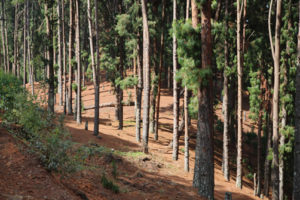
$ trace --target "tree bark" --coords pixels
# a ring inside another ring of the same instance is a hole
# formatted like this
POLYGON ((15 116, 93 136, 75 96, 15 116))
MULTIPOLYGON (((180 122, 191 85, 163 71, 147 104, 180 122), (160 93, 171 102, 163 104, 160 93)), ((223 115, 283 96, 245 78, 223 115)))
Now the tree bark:
MULTIPOLYGON (((188 113, 188 89, 186 85, 184 88, 184 128, 185 126, 184 130, 185 134, 184 141, 185 148, 184 146, 184 170, 187 172, 189 172, 189 136, 188 126, 189 126, 188 122, 189 118, 188 113)), ((186 22, 187 22, 189 18, 190 0, 187 0, 186 11, 186 22)))
POLYGON ((99 109, 100 97, 100 86, 99 88, 100 80, 100 68, 99 47, 98 40, 99 42, 99 38, 98 21, 98 0, 95 0, 95 19, 96 39, 96 57, 95 76, 95 102, 94 121, 94 134, 96 137, 99 133, 99 121, 100 113, 99 109))
POLYGON ((17 73, 17 68, 18 56, 17 54, 18 50, 17 52, 18 44, 18 33, 19 17, 19 12, 18 14, 19 9, 19 5, 18 2, 15 6, 15 11, 14 28, 14 58, 13 69, 13 73, 16 77, 17 73))
POLYGON ((75 17, 76 29, 76 52, 77 70, 77 92, 77 96, 76 94, 77 102, 77 111, 76 120, 77 124, 80 124, 81 122, 81 76, 81 62, 80 43, 80 8, 79 10, 80 5, 80 1, 78 0, 75 1, 76 7, 76 13, 75 17))
POLYGON ((1 27, 2 43, 3 58, 4 64, 4 68, 5 72, 8 72, 8 68, 6 58, 7 60, 6 51, 5 35, 5 15, 4 0, 2 0, 2 12, 1 27))
MULTIPOLYGON (((212 94, 211 89, 212 81, 210 75, 204 78, 208 80, 208 84, 201 83, 198 92, 198 125, 196 145, 195 156, 195 166, 194 171, 193 186, 198 188, 198 193, 203 197, 210 199, 214 199, 214 173, 213 150, 213 142, 212 105, 212 94)), ((210 69, 212 62, 212 49, 211 26, 211 2, 212 1, 208 0, 202 3, 201 10, 201 38, 202 50, 201 48, 202 56, 202 69, 210 69)), ((192 0, 192 23, 194 28, 196 28, 198 24, 198 9, 195 0, 192 0)))
POLYGON ((160 102, 161 86, 161 76, 163 68, 163 63, 164 45, 164 30, 165 16, 165 12, 166 0, 163 0, 162 3, 162 17, 161 30, 160 47, 160 59, 159 64, 158 81, 158 91, 157 98, 156 109, 155 113, 156 113, 154 129, 155 133, 154 138, 156 140, 158 140, 158 135, 159 117, 160 102))
POLYGON ((49 82, 48 101, 48 110, 53 113, 54 113, 54 94, 55 96, 54 89, 54 76, 53 57, 53 45, 52 41, 53 41, 52 19, 50 19, 50 14, 48 9, 49 9, 53 6, 53 2, 49 1, 46 1, 45 6, 45 13, 47 29, 48 45, 47 52, 48 50, 49 60, 48 59, 49 67, 49 82))
POLYGON ((229 138, 228 134, 229 128, 229 122, 228 103, 228 77, 226 73, 226 69, 227 69, 229 63, 228 60, 228 40, 227 42, 228 33, 227 35, 228 29, 228 0, 226 0, 225 3, 225 38, 224 51, 225 63, 223 75, 224 79, 223 86, 224 94, 223 98, 223 102, 224 114, 223 112, 224 117, 224 121, 223 138, 223 161, 222 166, 224 177, 226 181, 229 181, 229 169, 228 146, 229 138))
POLYGON ((147 9, 146 0, 141 0, 142 4, 142 9, 143 29, 143 59, 144 85, 143 106, 143 151, 144 153, 148 153, 148 147, 149 127, 149 115, 150 85, 150 68, 149 49, 149 45, 150 41, 149 36, 148 22, 147 15, 147 9))
MULTIPOLYGON (((176 80, 177 64, 177 45, 176 36, 174 32, 173 34, 173 160, 178 160, 178 124, 179 114, 178 116, 179 111, 178 92, 178 85, 176 80)), ((177 9, 176 0, 173 0, 173 24, 176 20, 176 15, 177 9)))
POLYGON ((63 0, 58 0, 57 4, 58 22, 58 59, 58 87, 59 101, 59 105, 62 106, 63 104, 63 84, 62 80, 63 68, 63 49, 62 28, 62 11, 61 7, 62 2, 61 1, 63 0))
POLYGON ((238 81, 238 98, 237 123, 238 127, 237 140, 238 140, 237 145, 237 169, 236 186, 241 189, 242 187, 242 130, 242 80, 242 58, 241 60, 242 55, 241 50, 242 52, 241 43, 242 43, 241 36, 241 11, 240 0, 237 0, 237 61, 238 81))
MULTIPOLYGON (((118 105, 117 103, 118 116, 118 120, 119 124, 118 125, 118 129, 121 130, 123 129, 123 107, 122 103, 123 99, 123 91, 120 86, 117 86, 117 99, 118 105)), ((120 77, 122 81, 124 77, 123 72, 124 66, 125 52, 124 45, 124 38, 120 39, 120 45, 119 43, 120 53, 120 63, 119 67, 120 77)))
POLYGON ((64 86, 63 88, 64 100, 63 104, 64 108, 64 114, 68 113, 67 112, 67 87, 66 66, 66 49, 65 26, 65 5, 64 0, 61 0, 62 12, 62 31, 63 49, 63 80, 64 86))
POLYGON ((141 60, 142 62, 141 56, 142 58, 141 51, 142 53, 141 42, 138 34, 137 56, 137 66, 138 80, 136 98, 137 105, 136 108, 136 138, 137 142, 141 142, 141 137, 140 133, 141 129, 141 102, 142 98, 143 82, 143 74, 141 60))
POLYGON ((73 36, 73 28, 74 30, 73 23, 74 19, 73 18, 73 0, 70 0, 70 11, 69 16, 70 20, 69 37, 69 72, 68 95, 68 114, 71 115, 72 115, 73 111, 72 108, 72 78, 73 74, 72 63, 73 54, 72 56, 73 36))
POLYGON ((272 199, 277 200, 279 199, 279 151, 278 138, 279 140, 278 126, 279 120, 278 122, 279 108, 279 94, 280 74, 279 70, 280 66, 280 40, 281 18, 281 0, 277 0, 276 13, 275 37, 275 42, 274 63, 274 83, 273 104, 273 136, 272 140, 273 142, 273 146, 272 177, 272 199))
POLYGON ((255 193, 258 196, 260 196, 261 192, 261 137, 262 121, 262 112, 260 107, 258 122, 258 131, 257 138, 258 136, 257 151, 257 185, 255 193))

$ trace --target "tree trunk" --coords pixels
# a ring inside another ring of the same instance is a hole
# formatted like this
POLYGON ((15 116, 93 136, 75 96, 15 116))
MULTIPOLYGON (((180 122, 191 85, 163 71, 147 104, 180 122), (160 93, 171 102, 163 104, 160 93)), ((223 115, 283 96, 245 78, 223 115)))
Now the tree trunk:
POLYGON ((275 37, 275 41, 274 62, 274 83, 273 104, 273 139, 272 137, 273 145, 273 151, 272 172, 272 199, 276 200, 279 199, 279 151, 278 138, 279 140, 278 126, 279 120, 278 122, 279 108, 279 93, 280 75, 279 71, 280 65, 280 40, 281 18, 281 0, 277 0, 276 13, 275 37))
POLYGON ((294 170, 293 191, 293 200, 295 200, 300 199, 300 2, 298 6, 299 17, 298 22, 297 51, 297 63, 296 84, 296 90, 295 109, 295 128, 294 157, 294 170))
POLYGON ((63 49, 62 28, 62 4, 62 0, 58 0, 57 4, 58 22, 58 59, 58 87, 59 101, 59 105, 62 106, 63 104, 63 84, 62 80, 63 68, 63 49))
MULTIPOLYGON (((185 126, 184 130, 185 134, 184 141, 185 148, 184 146, 184 170, 187 172, 189 172, 189 138, 188 125, 189 127, 188 120, 189 120, 188 113, 188 89, 186 85, 184 88, 184 128, 185 126)), ((186 11, 186 21, 188 21, 189 17, 190 1, 191 0, 187 0, 186 11)))
POLYGON ((136 98, 137 105, 136 108, 136 138, 137 142, 140 142, 141 140, 140 132, 141 128, 141 102, 142 98, 143 82, 143 74, 141 60, 142 62, 141 56, 142 58, 141 51, 142 53, 141 42, 138 34, 137 56, 137 68, 138 80, 136 98))
POLYGON ((242 43, 241 36, 241 13, 240 0, 237 0, 237 61, 238 81, 238 98, 237 123, 238 127, 237 140, 238 138, 237 147, 237 169, 236 186, 241 189, 242 187, 242 130, 242 80, 242 61, 241 56, 242 58, 241 51, 242 51, 241 44, 242 43))
POLYGON ((19 8, 19 4, 17 3, 15 6, 15 11, 14 28, 14 58, 13 69, 13 73, 16 77, 17 73, 17 65, 18 59, 17 61, 18 57, 17 53, 18 43, 18 28, 19 16, 18 12, 19 8))
POLYGON ((5 15, 4 0, 2 0, 2 13, 1 26, 2 42, 3 57, 4 65, 5 72, 8 72, 8 68, 6 58, 7 60, 6 51, 5 35, 5 15))
POLYGON ((4 5, 5 0, 2 0, 3 12, 3 17, 4 21, 3 19, 4 26, 5 42, 6 46, 5 44, 6 50, 5 48, 6 54, 6 58, 7 72, 10 72, 10 62, 9 58, 8 43, 7 25, 6 20, 7 22, 5 11, 5 3, 4 5))
POLYGON ((262 122, 262 112, 260 107, 258 122, 258 131, 257 138, 258 136, 257 151, 257 185, 255 193, 258 196, 260 196, 261 192, 261 138, 262 122))
POLYGON ((47 49, 49 57, 48 64, 49 62, 49 82, 48 101, 48 110, 53 113, 54 113, 54 76, 53 57, 53 45, 52 40, 53 42, 52 25, 52 18, 50 21, 50 13, 48 13, 50 8, 51 8, 53 4, 52 3, 47 1, 45 4, 45 10, 46 16, 45 14, 46 19, 47 31, 48 43, 48 47, 47 49))
POLYGON ((65 26, 65 5, 64 0, 61 0, 62 12, 62 31, 63 49, 63 76, 64 84, 63 88, 64 100, 63 107, 64 105, 64 114, 68 113, 67 112, 67 86, 66 67, 66 49, 65 26))
POLYGON ((93 39, 92 28, 92 20, 91 13, 92 13, 91 9, 91 5, 90 1, 92 0, 88 0, 87 3, 88 13, 87 11, 88 19, 89 35, 90 50, 92 66, 93 79, 94 85, 95 87, 96 81, 96 70, 95 66, 94 51, 93 39))
POLYGON ((76 5, 76 13, 75 17, 76 29, 76 52, 77 70, 77 74, 78 72, 77 79, 77 96, 76 94, 77 102, 77 111, 76 120, 77 124, 80 124, 81 122, 81 62, 80 43, 80 8, 79 10, 80 5, 80 1, 78 0, 75 1, 76 5))
POLYGON ((72 65, 72 60, 73 56, 72 54, 73 36, 73 28, 74 30, 73 23, 74 25, 73 20, 73 0, 70 0, 70 11, 69 16, 70 20, 69 37, 69 72, 68 96, 68 114, 71 115, 72 115, 73 112, 72 107, 72 78, 73 74, 72 65))
MULTIPOLYGON (((178 160, 178 124, 179 114, 178 116, 179 111, 178 92, 178 86, 175 76, 176 78, 177 66, 177 43, 175 33, 173 33, 173 160, 178 160)), ((177 9, 176 0, 173 0, 173 24, 176 20, 176 15, 177 9)))
MULTIPOLYGON (((198 91, 198 125, 196 145, 195 156, 195 166, 194 171, 193 186, 198 188, 198 193, 203 197, 210 199, 214 199, 214 173, 213 150, 213 138, 212 109, 212 97, 211 88, 212 82, 211 77, 207 76, 206 78, 208 83, 207 85, 200 83, 198 91)), ((202 50, 201 48, 202 56, 202 69, 211 69, 212 49, 211 26, 211 1, 207 0, 202 4, 201 15, 201 38, 202 50)), ((195 29, 198 25, 198 9, 195 0, 192 0, 192 23, 195 29)))
POLYGON ((32 58, 32 53, 31 49, 32 41, 32 36, 30 28, 30 17, 29 13, 33 13, 31 12, 29 12, 29 1, 27 1, 27 10, 26 8, 27 16, 26 22, 27 30, 27 55, 28 63, 29 75, 29 79, 31 87, 31 94, 34 95, 34 70, 33 66, 31 62, 32 58))
POLYGON ((148 153, 148 147, 149 127, 149 115, 150 85, 150 67, 149 50, 149 45, 150 41, 149 36, 148 22, 147 15, 147 9, 146 0, 141 0, 142 4, 142 8, 143 28, 143 59, 144 85, 143 106, 143 151, 144 153, 148 153))
POLYGON ((96 135, 96 137, 99 133, 99 119, 100 115, 99 111, 100 95, 100 86, 99 88, 100 80, 100 64, 98 40, 99 40, 98 23, 98 0, 95 0, 95 19, 96 39, 96 57, 95 76, 95 86, 96 86, 94 90, 95 90, 95 102, 94 121, 94 135, 96 135))
MULTIPOLYGON (((117 89, 118 95, 117 94, 118 100, 117 98, 118 106, 118 120, 119 122, 118 129, 121 130, 123 129, 123 104, 122 106, 123 98, 123 91, 119 85, 117 89)), ((125 49, 124 47, 125 43, 124 38, 121 37, 119 47, 120 54, 120 58, 119 71, 121 80, 123 80, 124 76, 123 72, 124 68, 125 54, 125 49)))
POLYGON ((166 0, 163 0, 162 3, 162 21, 161 28, 160 53, 159 69, 158 76, 158 91, 157 98, 156 109, 155 113, 156 113, 154 129, 155 133, 154 138, 156 140, 158 140, 158 135, 159 117, 160 102, 161 84, 161 76, 163 68, 163 63, 164 45, 164 32, 165 14, 165 10, 166 0))
POLYGON ((224 96, 223 96, 224 120, 223 139, 223 159, 222 168, 225 180, 229 182, 229 164, 228 149, 229 135, 228 137, 229 126, 229 122, 228 103, 228 78, 226 69, 227 69, 229 63, 228 60, 228 40, 227 42, 228 33, 227 35, 228 29, 228 0, 226 0, 225 3, 225 38, 224 51, 225 63, 223 75, 224 78, 223 87, 224 96))

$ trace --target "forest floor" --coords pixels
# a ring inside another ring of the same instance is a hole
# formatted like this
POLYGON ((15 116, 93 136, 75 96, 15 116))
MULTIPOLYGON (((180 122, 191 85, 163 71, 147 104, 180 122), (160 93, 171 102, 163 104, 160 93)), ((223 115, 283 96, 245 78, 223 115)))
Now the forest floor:
MULTIPOLYGON (((150 134, 149 143, 149 155, 142 154, 140 144, 136 142, 135 133, 135 127, 134 106, 124 106, 124 130, 118 130, 118 122, 114 119, 115 113, 114 107, 100 108, 100 137, 93 136, 93 109, 85 110, 82 114, 82 124, 78 125, 72 116, 66 116, 65 125, 69 130, 73 141, 81 145, 98 145, 120 153, 116 156, 107 155, 92 162, 99 168, 92 170, 84 170, 71 175, 62 177, 55 173, 49 173, 41 167, 36 158, 27 154, 13 137, 9 136, 4 129, 0 129, 0 199, 79 199, 85 196, 92 200, 99 200, 106 199, 110 200, 161 199, 184 199, 188 200, 195 199, 201 199, 192 185, 195 152, 196 120, 192 120, 192 124, 190 128, 190 172, 184 172, 184 137, 180 136, 178 161, 172 161, 172 149, 168 146, 172 139, 173 114, 172 93, 166 89, 162 89, 159 127, 159 141, 154 141, 154 134, 150 134), (101 185, 100 179, 104 172, 116 184, 120 187, 120 194, 115 194, 101 185), (117 177, 113 179, 111 160, 115 160, 116 165, 117 177), (88 130, 84 130, 86 121, 88 121, 88 130)), ((224 199, 225 192, 231 192, 233 200, 260 199, 253 195, 253 182, 244 177, 242 190, 237 189, 235 185, 235 166, 231 163, 231 175, 229 183, 225 181, 221 171, 222 151, 222 133, 215 133, 215 200, 224 199)), ((109 82, 101 82, 100 99, 101 104, 116 101, 109 82)), ((87 108, 94 105, 94 90, 92 84, 88 84, 82 94, 83 105, 87 108)), ((125 102, 131 92, 134 101, 134 90, 129 90, 123 94, 125 102)), ((56 104, 55 110, 58 115, 62 113, 63 107, 56 104)), ((246 118, 244 130, 250 130, 251 123, 246 118)), ((216 115, 221 119, 221 107, 217 106, 216 115)), ((35 89, 38 94, 43 95, 43 93, 35 89)), ((37 83, 35 88, 39 88, 37 83)))

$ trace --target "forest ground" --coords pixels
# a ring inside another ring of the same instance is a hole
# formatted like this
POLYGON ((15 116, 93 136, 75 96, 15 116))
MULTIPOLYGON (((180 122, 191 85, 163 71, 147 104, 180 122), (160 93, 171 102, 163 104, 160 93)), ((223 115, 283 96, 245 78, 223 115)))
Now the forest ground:
MULTIPOLYGON (((190 173, 184 172, 184 136, 180 136, 178 161, 172 161, 172 149, 168 146, 172 139, 173 109, 173 103, 172 92, 162 89, 159 134, 159 141, 154 141, 154 134, 150 134, 149 143, 149 150, 150 154, 146 155, 141 152, 140 144, 135 141, 135 129, 134 106, 124 106, 124 130, 118 130, 118 124, 114 117, 115 107, 100 108, 100 138, 93 136, 93 109, 85 110, 82 114, 82 124, 77 125, 72 116, 66 116, 65 123, 70 132, 73 141, 81 145, 100 145, 120 153, 116 156, 107 155, 92 162, 100 168, 93 170, 86 170, 61 178, 59 174, 49 173, 41 167, 36 158, 23 151, 25 147, 8 134, 6 130, 0 129, 0 199, 79 199, 85 194, 90 200, 115 199, 113 200, 151 199, 201 199, 192 185, 194 162, 195 152, 194 154, 196 131, 196 120, 192 120, 192 125, 190 129, 190 173), (100 182, 103 172, 119 186, 121 191, 119 194, 114 194, 110 190, 104 189, 100 182), (113 178, 111 174, 112 170, 111 160, 116 160, 118 178, 113 178), (86 121, 88 121, 88 130, 84 130, 86 121)), ((237 189, 235 185, 235 166, 231 164, 230 181, 226 182, 223 177, 221 169, 222 153, 222 133, 216 132, 215 137, 215 199, 224 199, 225 192, 231 192, 233 200, 260 199, 253 195, 253 182, 244 177, 244 185, 242 190, 237 189)), ((100 99, 101 104, 116 101, 109 82, 101 82, 100 99)), ((86 108, 94 105, 94 92, 93 85, 89 82, 82 94, 83 103, 86 108)), ((250 131, 251 124, 247 117, 244 126, 245 132, 250 131)), ((128 98, 128 92, 130 91, 134 101, 134 90, 123 91, 125 102, 128 98)), ((64 109, 56 103, 55 112, 60 115, 64 109)), ((221 120, 221 105, 216 108, 216 114, 221 120)), ((35 84, 36 92, 42 96, 44 92, 37 90, 39 84, 35 84)), ((230 150, 232 159, 235 156, 230 150)), ((246 117, 250 113, 246 112, 246 117)))

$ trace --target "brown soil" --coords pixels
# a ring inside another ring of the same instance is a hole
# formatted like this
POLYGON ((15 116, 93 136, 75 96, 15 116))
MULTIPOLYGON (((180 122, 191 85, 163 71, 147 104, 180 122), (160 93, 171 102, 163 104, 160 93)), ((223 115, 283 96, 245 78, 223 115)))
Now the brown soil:
MULTIPOLYGON (((110 199, 130 200, 137 199, 188 199, 201 199, 192 185, 194 161, 195 134, 196 130, 196 121, 192 120, 191 132, 190 169, 189 173, 184 172, 183 168, 184 164, 184 152, 183 154, 184 142, 183 137, 180 138, 179 157, 178 161, 172 161, 172 151, 168 145, 172 139, 172 96, 170 92, 164 89, 162 92, 161 103, 159 134, 159 140, 155 141, 152 133, 150 134, 149 143, 149 155, 113 157, 108 159, 107 156, 92 160, 88 162, 100 167, 94 170, 85 170, 62 179, 56 174, 52 175, 48 173, 40 167, 36 159, 29 157, 23 151, 21 153, 16 141, 1 130, 0 145, 0 190, 2 194, 15 195, 28 195, 34 199, 42 199, 45 195, 49 199, 78 199, 78 195, 84 194, 91 200, 110 199), (100 182, 103 172, 119 186, 121 191, 119 194, 115 194, 108 190, 103 188, 100 182), (108 160, 115 159, 117 167, 118 176, 115 180, 111 175, 112 169, 111 164, 108 160)), ((81 144, 95 144, 124 152, 135 152, 141 150, 140 144, 136 142, 135 132, 134 106, 124 106, 124 130, 117 130, 117 121, 114 120, 114 107, 100 108, 100 132, 101 140, 93 135, 93 110, 87 110, 82 113, 83 118, 82 124, 78 125, 73 119, 73 116, 67 116, 65 120, 65 124, 68 128, 72 136, 72 140, 81 144), (88 126, 89 130, 84 130, 85 122, 88 121, 88 126)), ((231 166, 231 179, 228 183, 224 180, 221 169, 221 165, 222 153, 220 148, 215 148, 215 199, 224 199, 225 192, 231 192, 233 200, 260 199, 253 195, 253 184, 250 180, 244 179, 244 186, 242 190, 237 189, 235 185, 235 166, 231 166)), ((103 82, 101 85, 101 90, 100 103, 115 102, 115 97, 109 83, 103 82)), ((86 89, 82 95, 83 103, 86 107, 94 105, 94 92, 92 84, 88 84, 86 89)), ((130 90, 124 93, 125 102, 130 91, 134 99, 134 91, 130 90)), ((57 113, 62 113, 62 106, 56 105, 55 109, 57 113)), ((215 139, 221 142, 222 134, 216 133, 215 139)), ((216 114, 220 117, 220 107, 216 114)))

